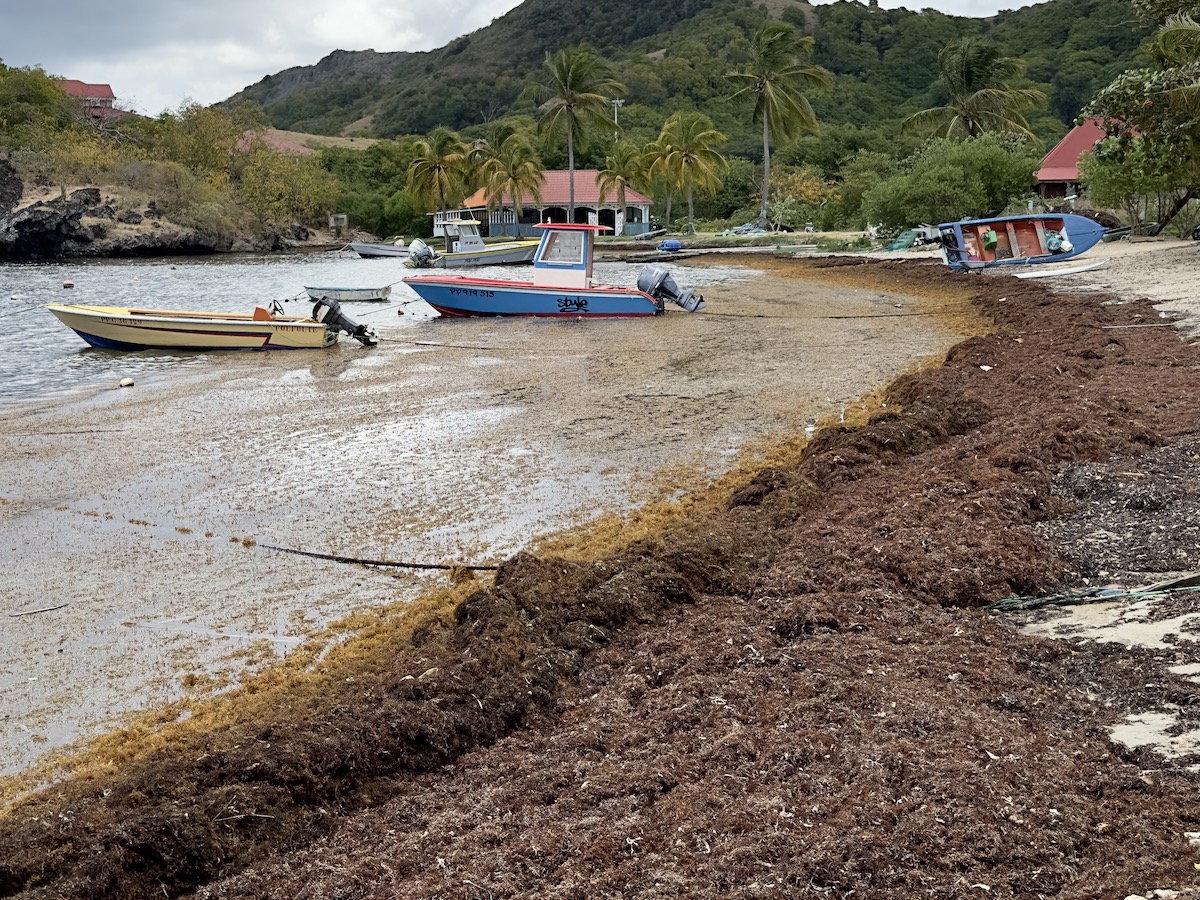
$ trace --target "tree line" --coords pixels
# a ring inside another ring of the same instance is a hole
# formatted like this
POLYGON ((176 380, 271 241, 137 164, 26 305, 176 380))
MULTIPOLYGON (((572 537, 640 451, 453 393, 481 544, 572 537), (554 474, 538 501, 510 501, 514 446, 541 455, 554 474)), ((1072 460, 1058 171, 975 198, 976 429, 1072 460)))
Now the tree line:
MULTIPOLYGON (((1051 98, 1026 78, 1026 61, 1006 56, 996 41, 974 33, 946 40, 927 73, 930 104, 905 116, 889 146, 860 141, 853 125, 823 123, 820 113, 840 84, 832 71, 814 62, 816 40, 788 22, 760 17, 753 21, 736 64, 720 74, 729 106, 757 128, 760 146, 739 153, 708 112, 684 105, 653 125, 643 110, 614 104, 628 92, 612 61, 584 44, 548 52, 539 71, 524 84, 517 105, 532 112, 500 116, 460 131, 438 124, 427 133, 377 141, 364 150, 328 147, 308 158, 274 152, 261 138, 270 122, 253 102, 206 108, 190 103, 156 117, 89 121, 40 69, 0 69, 0 146, 32 183, 81 182, 112 183, 153 194, 172 218, 203 231, 287 226, 290 221, 315 222, 331 211, 347 212, 356 226, 380 234, 429 234, 429 212, 454 208, 481 187, 489 209, 529 196, 539 205, 542 169, 564 166, 571 174, 571 207, 574 203, 574 171, 580 164, 599 168, 601 192, 623 208, 625 192, 633 188, 655 197, 655 215, 676 230, 717 230, 750 221, 766 227, 864 228, 868 223, 893 229, 969 216, 995 215, 1033 198, 1033 174, 1047 148, 1036 132, 1051 98)), ((1147 69, 1122 74, 1092 98, 1083 114, 1103 117, 1111 135, 1083 165, 1096 204, 1124 210, 1127 218, 1158 230, 1174 219, 1188 227, 1200 174, 1196 110, 1200 88, 1200 38, 1194 8, 1176 0, 1135 0, 1135 10, 1153 39, 1146 44, 1147 69)))

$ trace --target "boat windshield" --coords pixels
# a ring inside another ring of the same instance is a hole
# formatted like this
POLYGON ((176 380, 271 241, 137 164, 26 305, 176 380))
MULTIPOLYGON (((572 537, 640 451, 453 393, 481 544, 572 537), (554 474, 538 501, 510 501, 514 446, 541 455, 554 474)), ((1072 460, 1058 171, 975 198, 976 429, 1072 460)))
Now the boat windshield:
POLYGON ((583 262, 585 237, 583 233, 576 231, 552 231, 547 237, 541 257, 542 261, 554 264, 572 264, 577 265, 583 262))

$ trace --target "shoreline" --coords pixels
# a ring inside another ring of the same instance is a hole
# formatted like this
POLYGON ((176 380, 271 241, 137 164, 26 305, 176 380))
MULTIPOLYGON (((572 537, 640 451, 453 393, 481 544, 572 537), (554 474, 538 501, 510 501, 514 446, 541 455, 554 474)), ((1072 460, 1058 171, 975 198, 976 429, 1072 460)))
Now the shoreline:
POLYGON ((14 485, 0 500, 0 528, 11 562, 0 588, 13 627, 6 632, 0 678, 8 687, 0 715, 9 726, 5 759, 28 761, 125 721, 128 714, 224 690, 343 617, 414 599, 441 576, 338 566, 266 550, 265 544, 361 558, 483 564, 520 550, 529 539, 699 486, 723 473, 748 446, 797 428, 807 417, 836 421, 858 397, 958 338, 933 338, 930 318, 888 319, 915 301, 886 294, 887 284, 830 297, 819 279, 805 288, 777 273, 706 288, 710 306, 702 316, 669 315, 646 326, 614 321, 587 328, 577 323, 430 322, 368 353, 341 345, 311 361, 278 354, 235 355, 176 379, 156 377, 129 389, 96 389, 49 405, 31 403, 6 411, 0 483, 14 485), (859 341, 894 332, 898 342, 888 352, 846 367, 840 358, 859 341), (31 616, 45 596, 66 607, 31 616))
MULTIPOLYGON (((1124 895, 1187 887, 1194 881, 1190 757, 1164 762, 1150 747, 1122 748, 1106 731, 1124 714, 1165 698, 1192 710, 1200 687, 1168 669, 1189 647, 1150 652, 1022 637, 1011 624, 970 610, 1006 594, 1044 592, 1081 576, 1057 536, 1037 537, 1035 526, 1063 527, 1084 496, 1064 490, 1058 476, 1095 461, 1150 479, 1153 448, 1187 450, 1200 428, 1187 405, 1200 387, 1196 353, 1161 323, 1137 289, 1105 301, 1079 281, 1071 294, 1003 277, 950 281, 943 270, 851 259, 822 261, 819 276, 853 300, 855 276, 927 290, 967 283, 996 328, 956 345, 942 366, 914 371, 890 383, 877 412, 861 425, 828 423, 796 458, 767 466, 734 491, 728 503, 635 538, 627 550, 590 563, 520 554, 504 563, 494 582, 410 632, 379 630, 368 653, 332 654, 311 677, 296 678, 281 695, 291 712, 208 732, 171 725, 154 755, 126 758, 86 786, 54 788, 45 808, 66 810, 101 859, 131 874, 117 843, 133 838, 168 861, 177 842, 237 873, 199 888, 196 898, 257 898, 356 886, 415 897, 444 895, 448 880, 506 896, 648 889, 648 871, 699 898, 796 890, 816 882, 833 894, 908 896, 977 883, 1004 894, 1124 895), (173 799, 139 805, 136 834, 109 832, 122 807, 94 799, 109 782, 124 791, 152 784, 173 799), (251 821, 208 832, 205 808, 232 789, 239 809, 274 820, 266 831, 251 821)), ((77 869, 32 808, 0 819, 16 873, 47 872, 61 891, 77 869)), ((1147 255, 1123 269, 1146 266, 1163 292, 1189 272, 1147 255)), ((1171 565, 1169 554, 1139 564, 1171 565)))

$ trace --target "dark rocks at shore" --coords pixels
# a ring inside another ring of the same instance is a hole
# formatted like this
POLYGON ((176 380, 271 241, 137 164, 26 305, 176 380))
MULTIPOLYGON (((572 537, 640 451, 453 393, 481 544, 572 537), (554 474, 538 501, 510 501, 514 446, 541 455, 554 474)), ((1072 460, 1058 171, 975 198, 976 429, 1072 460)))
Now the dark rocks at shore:
POLYGON ((140 212, 132 210, 118 213, 111 199, 103 200, 99 188, 83 188, 53 199, 40 201, 15 210, 23 195, 23 184, 8 162, 0 159, 0 261, 11 262, 49 261, 82 258, 117 258, 201 255, 228 252, 276 252, 289 249, 311 236, 301 225, 293 225, 287 234, 269 234, 231 238, 205 234, 170 224, 153 200, 140 212), (137 229, 132 231, 114 227, 117 223, 137 229))
POLYGON ((8 160, 0 158, 0 211, 6 214, 11 211, 22 198, 24 189, 22 181, 8 160))

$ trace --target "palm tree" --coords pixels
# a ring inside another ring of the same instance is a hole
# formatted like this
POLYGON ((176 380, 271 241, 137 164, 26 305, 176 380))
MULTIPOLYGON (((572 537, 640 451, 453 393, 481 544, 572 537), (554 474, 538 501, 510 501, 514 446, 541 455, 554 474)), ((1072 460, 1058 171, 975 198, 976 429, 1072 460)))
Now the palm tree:
POLYGON ((605 168, 598 173, 599 195, 598 200, 602 205, 610 192, 615 193, 616 201, 622 217, 622 221, 620 235, 624 230, 624 214, 626 207, 626 189, 637 189, 643 185, 647 174, 641 151, 633 145, 626 142, 620 142, 615 146, 613 152, 605 158, 605 168))
POLYGON ((664 216, 664 226, 670 230, 672 206, 676 187, 666 170, 666 158, 672 150, 663 140, 660 133, 660 138, 644 147, 641 153, 641 164, 646 174, 646 179, 654 196, 661 196, 664 192, 666 196, 664 216))
POLYGON ((696 112, 679 112, 672 115, 664 125, 658 141, 667 150, 657 161, 661 171, 687 196, 689 232, 694 233, 694 191, 698 189, 713 194, 719 189, 722 177, 728 170, 728 163, 716 149, 726 141, 725 135, 715 130, 712 121, 706 115, 696 112))
POLYGON ((811 90, 832 86, 832 75, 826 70, 807 61, 814 42, 812 37, 800 37, 789 23, 767 22, 756 31, 751 40, 751 57, 745 71, 728 73, 726 77, 738 88, 732 96, 752 95, 755 101, 753 119, 762 124, 764 168, 760 224, 766 225, 770 180, 770 140, 789 141, 804 131, 816 131, 817 119, 805 94, 811 90))
POLYGON ((417 154, 410 164, 407 173, 407 185, 414 198, 429 208, 438 207, 443 213, 447 210, 450 200, 457 204, 465 195, 469 149, 455 132, 444 126, 437 126, 430 133, 427 139, 416 142, 417 154))
POLYGON ((505 139, 494 156, 486 161, 483 167, 487 200, 487 208, 490 213, 502 205, 506 196, 511 198, 518 221, 523 213, 522 197, 528 194, 539 208, 542 204, 540 188, 544 181, 541 160, 525 136, 515 132, 505 139))
POLYGON ((953 139, 967 139, 989 131, 1018 133, 1035 140, 1021 110, 1046 103, 1046 95, 1038 89, 1015 89, 1007 87, 1007 83, 1024 72, 1024 63, 1016 58, 1004 57, 998 46, 976 36, 969 36, 946 44, 938 54, 939 79, 947 95, 946 105, 920 111, 909 116, 902 122, 902 131, 926 131, 953 139))
POLYGON ((538 103, 539 128, 543 133, 557 137, 565 135, 568 149, 569 199, 568 219, 574 221, 574 152, 577 143, 582 146, 588 127, 603 127, 607 132, 613 127, 608 118, 611 96, 626 92, 625 86, 617 81, 611 64, 588 48, 578 46, 545 55, 545 81, 532 83, 521 95, 538 103))

